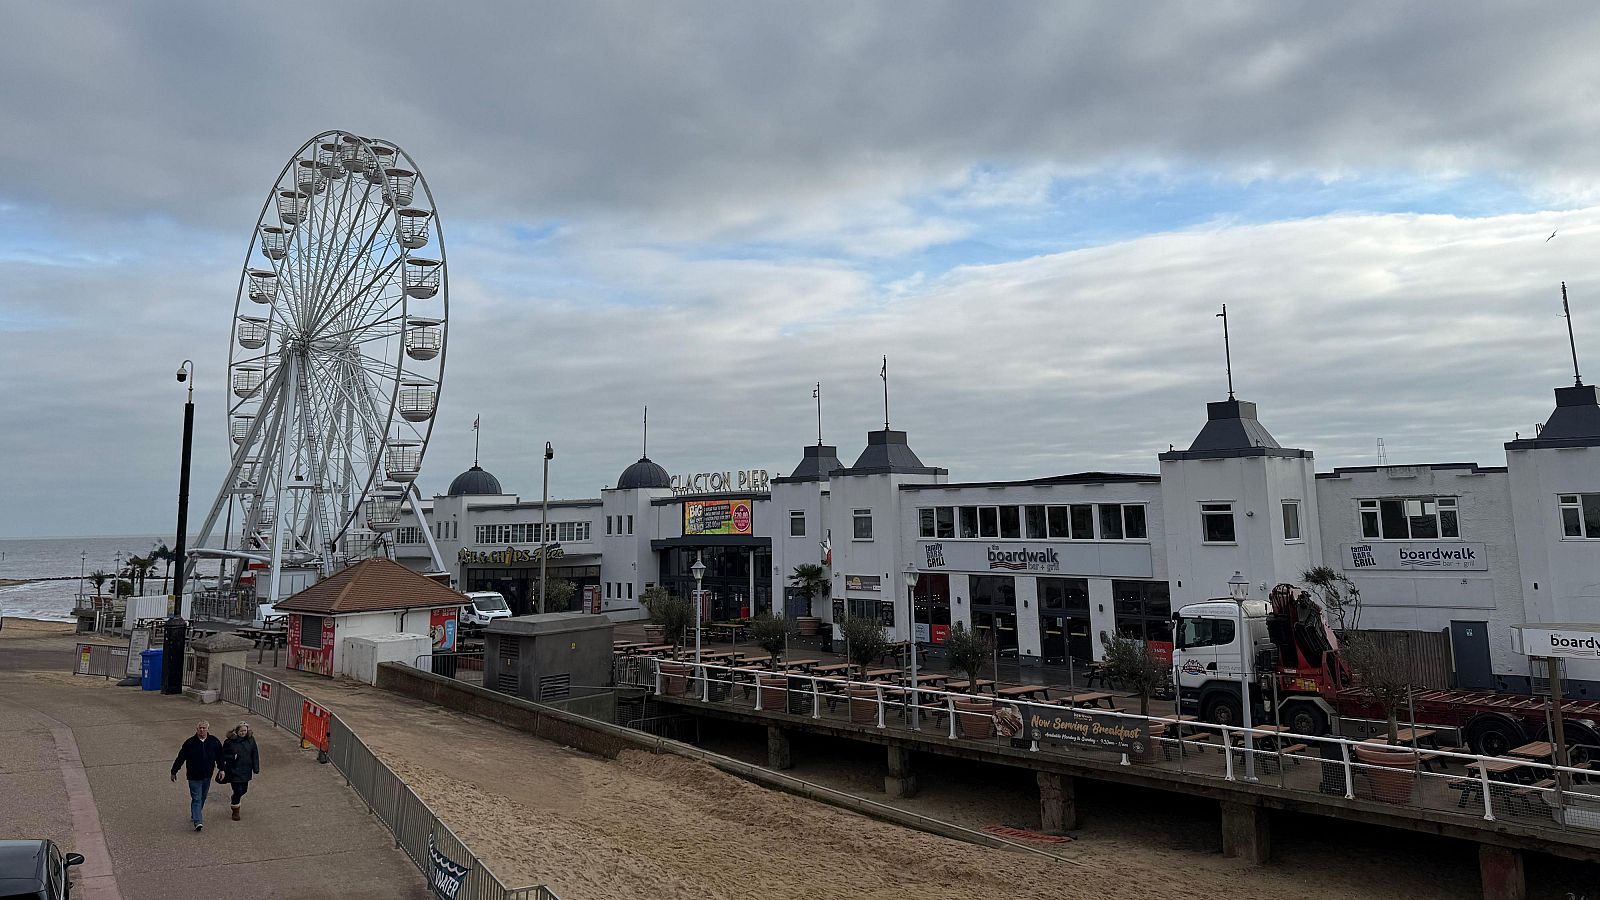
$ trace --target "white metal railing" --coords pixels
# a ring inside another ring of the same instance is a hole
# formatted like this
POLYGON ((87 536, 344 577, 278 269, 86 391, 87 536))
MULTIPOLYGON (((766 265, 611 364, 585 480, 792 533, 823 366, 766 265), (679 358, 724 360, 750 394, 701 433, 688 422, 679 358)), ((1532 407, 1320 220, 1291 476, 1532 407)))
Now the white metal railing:
MULTIPOLYGON (((1448 748, 1403 744, 1402 766, 1361 759, 1363 751, 1395 751, 1383 740, 1300 734, 1266 723, 1250 729, 1112 709, 1071 707, 1075 710, 1142 723, 1151 737, 1141 763, 1194 776, 1379 802, 1420 811, 1474 815, 1487 822, 1505 820, 1582 835, 1600 847, 1600 767, 1558 766, 1535 759, 1483 756, 1448 748)), ((1009 708, 1020 725, 1030 707, 1067 708, 1055 702, 956 692, 941 688, 769 669, 756 663, 728 664, 650 657, 655 693, 812 719, 838 718, 837 705, 845 706, 843 717, 857 725, 879 729, 915 730, 932 739, 971 740, 1044 754, 1105 757, 1105 750, 1024 740, 1025 734, 996 728, 994 711, 1009 708), (988 711, 961 708, 958 703, 976 700, 987 701, 988 711)), ((1119 763, 1130 766, 1134 761, 1122 753, 1119 763)))

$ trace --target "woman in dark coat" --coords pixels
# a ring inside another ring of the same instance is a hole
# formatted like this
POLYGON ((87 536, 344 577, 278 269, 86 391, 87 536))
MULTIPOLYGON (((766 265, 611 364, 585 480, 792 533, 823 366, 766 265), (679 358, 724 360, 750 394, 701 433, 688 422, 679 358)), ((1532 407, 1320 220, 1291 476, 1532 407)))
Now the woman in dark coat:
POLYGON ((232 789, 231 806, 231 818, 237 822, 240 818, 240 807, 241 799, 248 789, 250 780, 260 772, 259 752, 249 725, 242 723, 228 733, 219 762, 219 780, 230 785, 232 789))

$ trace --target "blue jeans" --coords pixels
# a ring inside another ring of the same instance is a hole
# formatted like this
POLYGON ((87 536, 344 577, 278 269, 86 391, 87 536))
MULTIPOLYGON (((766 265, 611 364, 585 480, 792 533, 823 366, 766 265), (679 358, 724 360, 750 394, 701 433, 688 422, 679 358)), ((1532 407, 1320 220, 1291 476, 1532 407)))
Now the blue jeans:
POLYGON ((199 780, 189 779, 188 784, 191 801, 191 822, 200 825, 203 821, 203 808, 207 798, 211 782, 208 778, 199 780))

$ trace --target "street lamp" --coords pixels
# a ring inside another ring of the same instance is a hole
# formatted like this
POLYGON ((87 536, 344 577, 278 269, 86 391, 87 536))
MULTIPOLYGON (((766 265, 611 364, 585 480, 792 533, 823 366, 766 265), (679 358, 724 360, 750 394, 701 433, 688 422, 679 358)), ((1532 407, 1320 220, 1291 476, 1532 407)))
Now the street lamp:
POLYGON ((1245 732, 1245 781, 1253 783, 1258 780, 1255 773, 1252 710, 1253 703, 1250 688, 1252 680, 1251 657, 1254 642, 1250 639, 1245 626, 1246 622, 1244 605, 1248 598, 1249 583, 1237 569, 1229 581, 1230 593, 1237 607, 1237 624, 1241 663, 1240 673, 1242 722, 1245 732))
POLYGON ((538 604, 540 612, 550 612, 546 599, 546 562, 549 550, 548 515, 548 483, 549 465, 554 456, 552 444, 546 441, 543 458, 543 494, 541 520, 541 531, 538 604))
POLYGON ((80 582, 78 596, 78 604, 81 604, 85 593, 85 589, 84 584, 86 568, 86 551, 81 551, 80 568, 80 582))
POLYGON ((194 367, 192 361, 185 359, 176 372, 176 381, 187 386, 187 397, 184 414, 184 426, 178 503, 175 557, 177 571, 174 581, 173 595, 177 598, 177 607, 171 611, 173 615, 181 615, 187 565, 186 548, 188 501, 191 464, 194 409, 193 399, 194 367))
POLYGON ((912 728, 920 731, 920 694, 919 690, 916 624, 915 619, 914 590, 918 580, 918 574, 913 564, 908 562, 904 568, 903 578, 907 591, 907 620, 909 624, 910 666, 910 683, 912 703, 912 728))
POLYGON ((695 580, 694 608, 695 614, 695 661, 697 665, 701 663, 702 613, 702 591, 701 587, 706 567, 703 562, 702 554, 698 553, 696 561, 690 568, 695 580))

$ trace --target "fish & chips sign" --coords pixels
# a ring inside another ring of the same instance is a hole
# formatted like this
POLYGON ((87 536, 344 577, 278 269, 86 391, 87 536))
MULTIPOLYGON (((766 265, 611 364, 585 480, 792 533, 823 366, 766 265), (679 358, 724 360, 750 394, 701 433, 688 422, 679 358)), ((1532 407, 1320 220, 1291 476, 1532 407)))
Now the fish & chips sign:
POLYGON ((518 549, 508 547, 504 550, 488 551, 479 551, 463 548, 458 552, 458 562, 462 564, 505 565, 520 563, 538 562, 542 556, 546 559, 558 559, 564 557, 564 549, 557 543, 546 548, 518 549))

